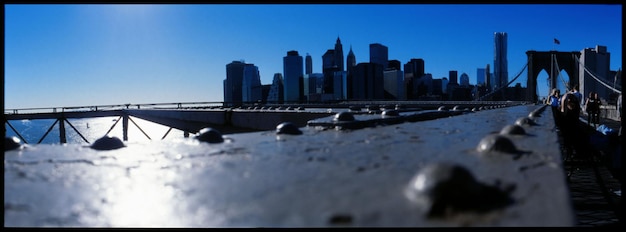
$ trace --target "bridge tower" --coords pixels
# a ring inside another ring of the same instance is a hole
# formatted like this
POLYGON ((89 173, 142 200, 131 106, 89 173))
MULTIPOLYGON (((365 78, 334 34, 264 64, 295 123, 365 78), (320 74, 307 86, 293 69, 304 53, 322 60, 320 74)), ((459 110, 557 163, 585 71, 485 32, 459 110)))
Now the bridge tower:
POLYGON ((528 59, 527 93, 526 98, 527 101, 536 102, 538 101, 538 96, 536 92, 537 86, 537 79, 538 75, 542 70, 546 70, 548 72, 550 89, 557 88, 558 74, 563 70, 565 70, 569 77, 569 83, 567 83, 567 88, 572 88, 574 85, 579 84, 579 67, 576 59, 580 58, 581 53, 577 51, 569 52, 550 51, 546 52, 542 52, 531 50, 526 52, 528 59))

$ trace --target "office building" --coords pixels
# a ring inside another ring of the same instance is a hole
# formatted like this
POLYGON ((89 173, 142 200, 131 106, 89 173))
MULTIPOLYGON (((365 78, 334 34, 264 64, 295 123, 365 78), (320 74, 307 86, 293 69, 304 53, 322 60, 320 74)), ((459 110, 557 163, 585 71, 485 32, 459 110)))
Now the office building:
POLYGON ((388 47, 383 45, 379 43, 374 43, 369 45, 370 53, 370 63, 379 64, 383 66, 383 70, 387 68, 388 62, 388 47))
POLYGON ((267 103, 282 104, 284 101, 284 89, 283 78, 281 73, 275 73, 273 79, 267 98, 267 103))
POLYGON ((495 81, 492 85, 493 89, 497 89, 503 87, 505 87, 508 82, 508 71, 507 48, 507 32, 495 32, 494 35, 494 76, 495 81))
POLYGON ((242 61, 234 61, 226 65, 226 78, 223 82, 224 92, 224 101, 226 106, 240 105, 243 101, 242 94, 242 88, 244 72, 245 63, 242 61))
POLYGON ((303 57, 299 55, 297 51, 293 50, 292 51, 288 51, 287 55, 283 59, 284 95, 284 101, 287 103, 293 103, 301 101, 303 97, 303 92, 301 86, 302 79, 304 74, 303 65, 303 57))
POLYGON ((243 102, 258 102, 262 101, 262 86, 260 78, 258 67, 253 64, 245 64, 243 72, 244 72, 242 84, 242 98, 243 102))
POLYGON ((588 97, 590 92, 597 92, 600 98, 608 100, 610 95, 613 91, 598 81, 600 81, 610 86, 613 86, 615 75, 612 75, 610 69, 610 54, 607 50, 607 46, 596 45, 596 48, 586 48, 580 51, 581 53, 578 71, 579 71, 579 91, 586 97, 588 97), (589 71, 588 72, 584 70, 585 68, 589 71))

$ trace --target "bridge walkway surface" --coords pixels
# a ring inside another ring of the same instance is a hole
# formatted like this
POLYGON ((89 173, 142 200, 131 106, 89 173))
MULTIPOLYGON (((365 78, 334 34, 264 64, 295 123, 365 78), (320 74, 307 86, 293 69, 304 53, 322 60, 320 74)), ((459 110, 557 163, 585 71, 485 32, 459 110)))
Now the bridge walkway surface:
MULTIPOLYGON (((588 155, 581 157, 571 157, 565 160, 564 164, 568 177, 568 183, 571 193, 573 205, 576 215, 576 227, 612 227, 623 226, 623 204, 621 200, 623 173, 621 169, 621 144, 623 144, 622 137, 619 137, 615 134, 606 135, 602 134, 595 128, 587 124, 586 118, 581 118, 580 123, 580 127, 584 130, 581 135, 585 136, 588 140, 587 146, 591 148, 588 155)), ((606 126, 614 131, 618 131, 622 122, 606 118, 603 118, 601 124, 606 126)), ((562 146, 563 155, 567 153, 562 146)), ((560 140, 563 136, 559 133, 560 140)))
MULTIPOLYGON (((621 195, 611 194, 621 188, 612 145, 614 141, 595 133, 595 128, 581 127, 591 148, 588 156, 569 158, 563 150, 561 137, 550 114, 545 112, 545 106, 520 105, 482 110, 442 110, 415 112, 386 111, 373 115, 354 115, 342 113, 309 121, 304 128, 282 123, 275 130, 225 135, 213 130, 202 130, 195 137, 172 141, 155 141, 143 143, 127 143, 111 138, 96 141, 90 146, 75 144, 21 145, 4 153, 5 227, 183 227, 187 228, 226 227, 543 227, 621 226, 621 195)), ((606 121, 607 126, 614 128, 616 124, 606 121)))

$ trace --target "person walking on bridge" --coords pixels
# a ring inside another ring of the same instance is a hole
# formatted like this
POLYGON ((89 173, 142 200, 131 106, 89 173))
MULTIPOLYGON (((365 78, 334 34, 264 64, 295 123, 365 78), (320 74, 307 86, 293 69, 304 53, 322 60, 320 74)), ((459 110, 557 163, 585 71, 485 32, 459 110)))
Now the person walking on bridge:
POLYGON ((581 110, 579 101, 577 97, 573 93, 569 92, 562 96, 560 106, 560 129, 564 142, 564 146, 566 150, 568 157, 572 157, 576 154, 582 153, 583 147, 580 145, 583 145, 583 141, 581 137, 581 131, 579 127, 579 119, 581 110))
POLYGON ((560 107, 560 92, 557 88, 553 88, 550 95, 548 98, 546 103, 551 106, 553 117, 555 121, 556 129, 559 129, 560 115, 562 115, 558 112, 560 112, 559 105, 560 107))
POLYGON ((578 99, 578 100, 581 104, 581 109, 582 107, 583 100, 583 96, 579 91, 579 85, 574 85, 574 86, 571 91, 578 99))
POLYGON ((588 121, 588 125, 593 125, 595 129, 596 128, 598 127, 599 121, 600 107, 601 103, 597 93, 595 92, 591 92, 590 91, 589 96, 586 100, 585 105, 585 110, 587 114, 588 121))

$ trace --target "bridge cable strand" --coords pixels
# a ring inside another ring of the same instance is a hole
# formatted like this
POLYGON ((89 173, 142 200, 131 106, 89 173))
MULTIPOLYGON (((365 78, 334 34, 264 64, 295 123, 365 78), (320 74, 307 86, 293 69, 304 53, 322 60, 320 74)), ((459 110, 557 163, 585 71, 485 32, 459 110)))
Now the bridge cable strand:
POLYGON ((567 92, 571 91, 571 87, 568 84, 563 78, 561 74, 561 69, 559 67, 558 62, 554 54, 552 54, 552 59, 554 63, 555 65, 556 63, 556 71, 558 72, 557 77, 559 79, 563 82, 563 84, 567 90, 567 92))
MULTIPOLYGON (((607 84, 588 69, 587 66, 580 62, 580 60, 573 54, 572 54, 574 58, 579 65, 580 67, 581 63, 583 67, 586 73, 587 73, 594 79, 601 84, 610 89, 613 90, 613 91, 621 94, 622 93, 621 90, 614 88, 607 84)), ((617 72, 614 78, 617 78, 617 76, 619 72, 617 72)), ((621 85, 620 88, 621 89, 621 85)), ((584 76, 583 77, 584 79, 584 76)))
POLYGON ((483 96, 478 99, 480 101, 487 97, 488 97, 494 94, 507 87, 515 81, 526 69, 528 65, 528 61, 523 67, 519 73, 510 81, 505 85, 498 88, 487 94, 483 96))

